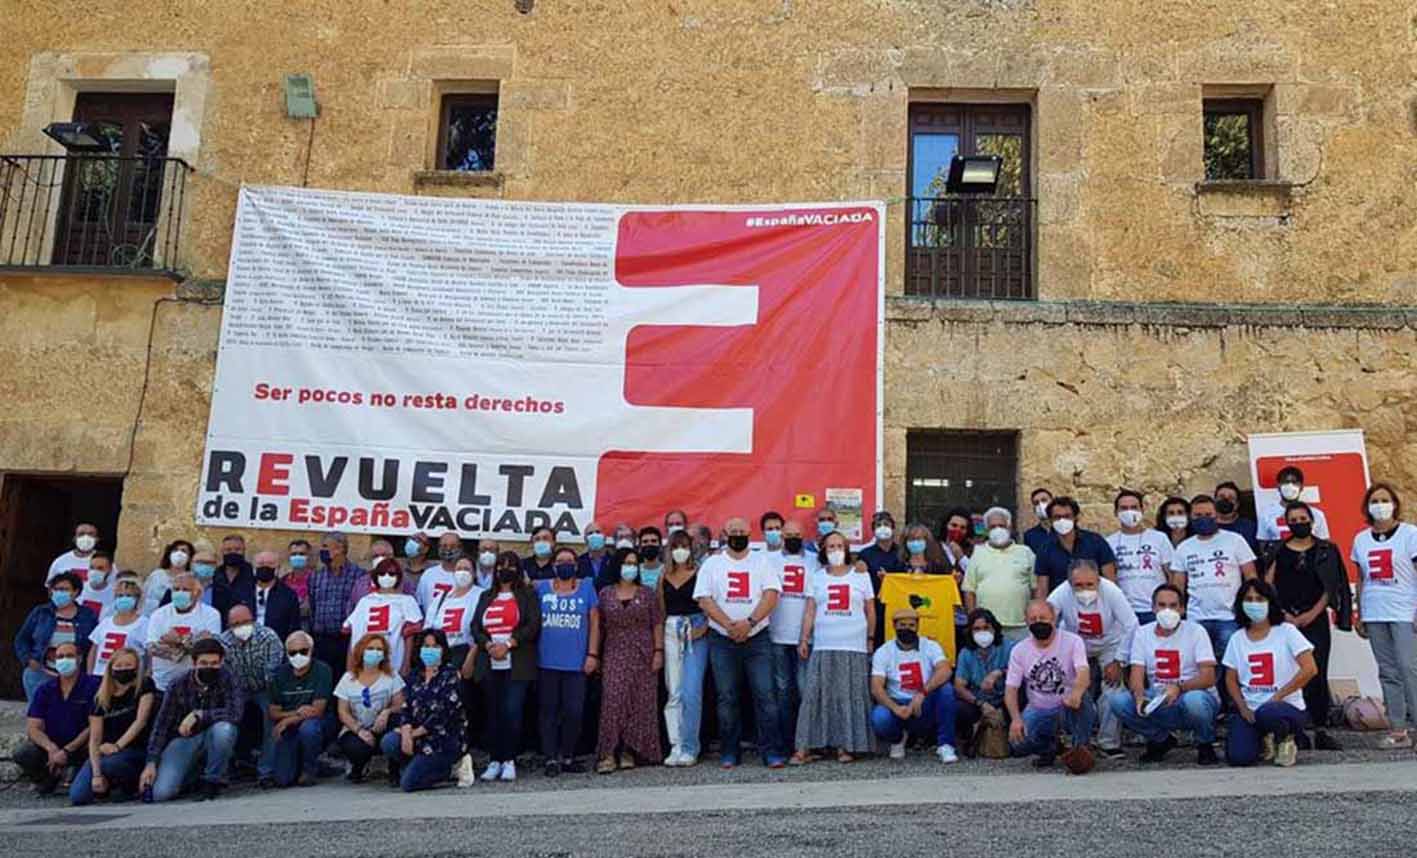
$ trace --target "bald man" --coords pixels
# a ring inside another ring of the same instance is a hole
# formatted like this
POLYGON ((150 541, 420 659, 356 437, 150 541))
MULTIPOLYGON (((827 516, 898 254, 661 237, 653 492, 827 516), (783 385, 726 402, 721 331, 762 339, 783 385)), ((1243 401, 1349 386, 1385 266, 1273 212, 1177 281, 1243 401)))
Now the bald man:
POLYGON ((1036 599, 1027 604, 1025 617, 1030 636, 1016 644, 1010 657, 1006 678, 1005 704, 1011 717, 1010 744, 1017 755, 1036 755, 1034 766, 1041 768, 1052 767, 1056 752, 1056 736, 1060 725, 1072 735, 1072 747, 1062 760, 1075 775, 1092 769, 1093 759, 1088 747, 1096 717, 1095 706, 1089 693, 1090 673, 1085 645, 1081 637, 1058 627, 1055 607, 1046 600, 1036 599), (1020 707, 1020 687, 1027 689, 1027 707, 1020 707))

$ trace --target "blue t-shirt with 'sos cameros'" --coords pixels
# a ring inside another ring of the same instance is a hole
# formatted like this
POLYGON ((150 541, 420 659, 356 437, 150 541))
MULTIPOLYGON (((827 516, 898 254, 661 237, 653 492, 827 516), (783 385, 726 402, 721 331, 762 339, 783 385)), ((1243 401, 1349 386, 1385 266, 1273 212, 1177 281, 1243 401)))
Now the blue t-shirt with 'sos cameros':
POLYGON ((542 627, 538 643, 538 666, 543 669, 567 671, 579 671, 583 668, 589 645, 590 611, 599 603, 593 581, 582 577, 576 590, 569 594, 555 593, 553 580, 536 580, 535 585, 542 613, 542 627))

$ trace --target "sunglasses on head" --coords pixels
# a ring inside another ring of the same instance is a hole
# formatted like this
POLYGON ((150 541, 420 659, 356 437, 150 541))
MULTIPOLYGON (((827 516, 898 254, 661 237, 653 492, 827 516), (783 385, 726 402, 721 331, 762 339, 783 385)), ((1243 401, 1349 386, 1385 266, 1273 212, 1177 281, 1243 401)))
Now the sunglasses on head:
POLYGON ((308 655, 312 652, 310 648, 301 648, 299 649, 291 649, 287 651, 289 655, 308 655))

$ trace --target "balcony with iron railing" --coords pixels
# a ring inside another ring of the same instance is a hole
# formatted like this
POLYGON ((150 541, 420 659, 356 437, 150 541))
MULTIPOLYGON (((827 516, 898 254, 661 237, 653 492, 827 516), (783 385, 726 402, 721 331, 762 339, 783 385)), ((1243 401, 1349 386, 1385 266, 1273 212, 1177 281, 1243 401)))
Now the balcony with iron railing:
POLYGON ((180 158, 73 153, 65 155, 0 155, 0 270, 97 272, 114 273, 154 273, 177 276, 187 179, 192 168, 180 158))
POLYGON ((904 291, 907 296, 992 300, 1036 300, 1034 243, 1037 199, 1025 197, 970 195, 909 199, 904 291))

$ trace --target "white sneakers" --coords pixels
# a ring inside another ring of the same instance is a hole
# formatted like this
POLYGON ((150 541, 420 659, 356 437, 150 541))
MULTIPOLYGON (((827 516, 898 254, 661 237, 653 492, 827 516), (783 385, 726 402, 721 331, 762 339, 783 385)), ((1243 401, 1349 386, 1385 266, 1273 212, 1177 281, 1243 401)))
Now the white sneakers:
POLYGON ((667 767, 683 767, 693 765, 695 761, 676 748, 665 758, 663 765, 667 767))
POLYGON ((889 759, 896 760, 904 759, 906 747, 906 739, 902 739, 901 741, 891 744, 889 750, 889 759))
POLYGON ((471 755, 464 754, 460 759, 458 764, 454 767, 454 771, 458 786, 461 788, 467 788, 473 786, 476 781, 471 755))
POLYGON ((515 762, 509 761, 501 764, 499 780, 503 781, 515 781, 517 776, 515 762))
POLYGON ((958 762, 958 757, 955 749, 952 745, 946 744, 941 744, 936 750, 936 754, 942 763, 949 764, 958 762))
POLYGON ((500 776, 503 768, 501 763, 493 761, 487 767, 481 775, 482 781, 490 781, 497 780, 500 776))

